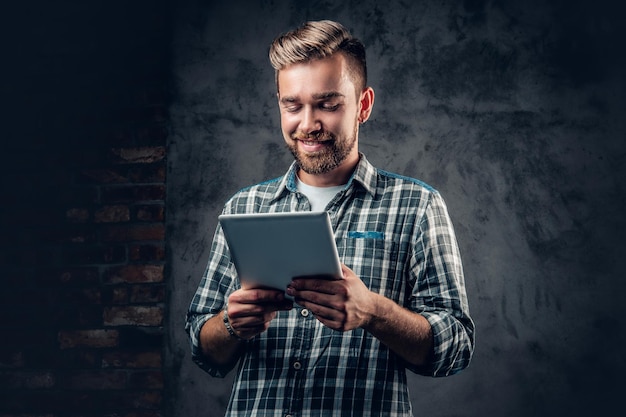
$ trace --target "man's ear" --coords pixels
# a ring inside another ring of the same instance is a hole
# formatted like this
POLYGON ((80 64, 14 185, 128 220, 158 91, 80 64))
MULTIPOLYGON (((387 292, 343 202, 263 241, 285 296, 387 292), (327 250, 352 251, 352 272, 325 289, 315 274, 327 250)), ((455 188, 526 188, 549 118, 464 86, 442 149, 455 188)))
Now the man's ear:
POLYGON ((371 114, 374 103, 375 96, 374 91, 371 87, 366 87, 361 94, 359 104, 359 114, 358 119, 361 124, 368 120, 371 114))

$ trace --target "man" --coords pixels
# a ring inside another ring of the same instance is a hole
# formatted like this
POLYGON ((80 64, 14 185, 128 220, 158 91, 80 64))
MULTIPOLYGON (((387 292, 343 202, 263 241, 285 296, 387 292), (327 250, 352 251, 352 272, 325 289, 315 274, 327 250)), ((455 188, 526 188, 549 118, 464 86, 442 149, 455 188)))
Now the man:
POLYGON ((449 376, 468 366, 474 348, 474 325, 469 315, 461 261, 452 225, 440 194, 426 184, 374 168, 358 150, 359 124, 369 119, 374 102, 374 92, 367 84, 364 46, 336 22, 310 22, 277 38, 271 45, 270 59, 275 70, 283 138, 296 159, 284 176, 240 191, 225 204, 224 213, 271 212, 325 210, 330 214, 342 263, 343 280, 309 278, 294 279, 284 291, 296 301, 292 303, 281 290, 242 289, 220 227, 216 229, 207 269, 189 309, 186 328, 191 337, 193 361, 214 376, 223 376, 239 362, 227 416, 284 416, 412 416, 405 369, 429 376, 449 376))

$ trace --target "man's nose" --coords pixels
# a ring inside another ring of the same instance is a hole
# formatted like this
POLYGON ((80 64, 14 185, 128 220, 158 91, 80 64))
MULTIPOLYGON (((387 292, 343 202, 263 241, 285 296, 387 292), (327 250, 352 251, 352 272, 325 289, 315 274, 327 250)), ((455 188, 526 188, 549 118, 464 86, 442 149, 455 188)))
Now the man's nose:
POLYGON ((313 133, 321 130, 321 124, 314 109, 308 107, 303 110, 301 123, 300 124, 300 130, 307 134, 313 133))

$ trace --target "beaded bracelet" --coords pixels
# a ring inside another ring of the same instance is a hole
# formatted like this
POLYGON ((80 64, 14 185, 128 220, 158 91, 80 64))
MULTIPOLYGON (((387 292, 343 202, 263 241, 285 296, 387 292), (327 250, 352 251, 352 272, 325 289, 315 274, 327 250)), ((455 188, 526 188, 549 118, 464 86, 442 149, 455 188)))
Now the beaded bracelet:
POLYGON ((244 339, 237 335, 230 324, 228 316, 227 308, 225 308, 223 312, 223 321, 226 328, 229 334, 233 337, 241 341, 246 341, 246 339, 244 339))

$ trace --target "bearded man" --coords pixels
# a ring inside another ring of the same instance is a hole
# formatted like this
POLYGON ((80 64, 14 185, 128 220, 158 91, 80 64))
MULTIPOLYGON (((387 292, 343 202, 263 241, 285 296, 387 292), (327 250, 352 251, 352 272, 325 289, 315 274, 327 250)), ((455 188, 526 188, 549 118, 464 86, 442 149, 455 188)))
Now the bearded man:
POLYGON ((188 311, 186 328, 191 340, 193 360, 213 376, 222 377, 239 363, 226 415, 232 416, 413 416, 405 370, 429 376, 448 376, 467 368, 474 350, 474 324, 469 314, 462 264, 454 231, 445 203, 438 191, 420 181, 374 168, 358 148, 359 126, 371 116, 375 93, 368 85, 364 45, 338 23, 330 21, 309 22, 275 39, 270 48, 270 60, 275 70, 282 135, 295 160, 284 176, 241 190, 225 203, 223 214, 265 212, 328 211, 342 259, 342 279, 295 278, 285 289, 242 288, 220 226, 215 233, 208 265, 188 311))

